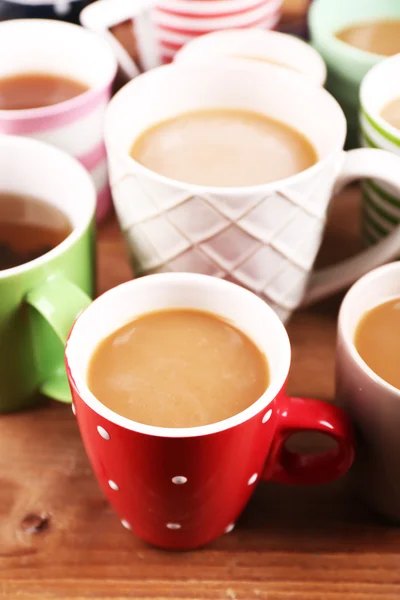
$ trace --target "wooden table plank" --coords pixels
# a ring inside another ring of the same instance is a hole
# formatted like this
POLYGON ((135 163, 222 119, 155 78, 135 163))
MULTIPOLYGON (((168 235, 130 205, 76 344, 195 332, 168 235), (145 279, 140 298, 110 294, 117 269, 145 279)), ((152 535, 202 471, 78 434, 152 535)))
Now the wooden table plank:
MULTIPOLYGON (((351 493, 346 479, 321 487, 299 488, 260 484, 235 531, 219 539, 205 549, 190 553, 168 553, 151 548, 123 529, 99 490, 83 450, 76 424, 69 407, 46 401, 39 409, 0 417, 0 597, 9 600, 76 600, 84 598, 154 600, 258 600, 398 600, 400 596, 400 530, 370 514, 351 493)), ((340 296, 296 314, 288 328, 293 347, 293 366, 289 383, 289 392, 332 400, 334 392, 334 362, 336 319, 340 296)), ((358 249, 358 189, 352 188, 336 200, 319 262, 325 265, 358 249)), ((99 290, 103 291, 131 277, 125 250, 114 220, 102 227, 99 238, 99 290)), ((300 444, 309 445, 308 438, 300 444)))

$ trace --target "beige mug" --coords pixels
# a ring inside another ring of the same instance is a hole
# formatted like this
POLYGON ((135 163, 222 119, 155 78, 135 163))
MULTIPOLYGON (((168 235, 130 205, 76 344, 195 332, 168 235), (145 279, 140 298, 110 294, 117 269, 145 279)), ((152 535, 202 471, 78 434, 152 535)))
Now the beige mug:
POLYGON ((347 410, 354 422, 357 438, 357 449, 355 463, 352 470, 353 481, 355 489, 369 505, 381 513, 400 522, 400 390, 389 384, 376 374, 361 358, 354 344, 354 338, 358 324, 366 312, 384 302, 400 296, 400 263, 395 262, 374 270, 363 277, 349 290, 341 306, 338 323, 337 360, 336 371, 336 393, 338 403, 347 410))

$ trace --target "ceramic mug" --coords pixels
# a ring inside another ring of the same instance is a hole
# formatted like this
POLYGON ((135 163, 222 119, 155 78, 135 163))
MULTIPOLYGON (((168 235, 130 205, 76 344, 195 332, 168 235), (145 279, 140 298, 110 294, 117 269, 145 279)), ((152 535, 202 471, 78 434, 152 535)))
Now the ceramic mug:
POLYGON ((343 301, 340 311, 338 325, 336 380, 336 392, 338 403, 349 411, 355 425, 357 437, 357 452, 352 475, 355 490, 376 510, 393 519, 400 521, 400 444, 399 439, 400 417, 400 390, 391 385, 374 373, 361 358, 354 344, 354 338, 357 326, 365 313, 383 302, 400 297, 400 262, 383 266, 369 273, 359 280, 350 290, 343 301))
POLYGON ((25 110, 0 110, 0 133, 27 136, 52 144, 68 152, 80 161, 92 175, 98 195, 97 217, 100 221, 112 206, 108 178, 106 154, 103 139, 103 122, 105 110, 111 94, 111 88, 117 69, 117 63, 113 53, 104 40, 76 25, 51 20, 29 19, 17 19, 0 23, 0 55, 8 58, 0 63, 0 77, 6 77, 22 73, 39 72, 69 77, 85 84, 89 87, 87 91, 72 99, 55 105, 25 110))
POLYGON ((92 0, 0 0, 0 21, 8 19, 23 18, 41 18, 63 20, 78 23, 80 11, 92 0))
POLYGON ((363 78, 370 68, 382 60, 383 56, 363 51, 336 38, 335 34, 347 26, 356 23, 371 21, 378 19, 400 19, 400 3, 396 0, 381 0, 377 1, 355 0, 314 0, 309 11, 309 24, 312 44, 322 56, 328 67, 327 89, 332 93, 339 102, 346 116, 348 127, 348 147, 357 147, 359 143, 358 112, 359 108, 359 88, 363 78))
POLYGON ((275 64, 295 71, 302 74, 319 85, 324 85, 326 77, 326 67, 322 58, 310 45, 294 36, 274 31, 264 31, 260 29, 239 29, 212 33, 199 37, 185 45, 175 56, 174 61, 182 63, 212 63, 217 59, 223 58, 236 59, 244 59, 275 64))
POLYGON ((79 317, 71 331, 66 347, 66 364, 73 397, 73 407, 88 456, 101 487, 127 529, 131 529, 144 540, 160 547, 174 549, 191 549, 204 545, 225 532, 229 532, 252 494, 259 479, 291 484, 319 484, 335 479, 347 471, 353 460, 352 428, 346 414, 332 404, 314 400, 286 397, 285 387, 290 365, 290 343, 283 325, 271 309, 255 295, 241 287, 219 279, 198 274, 170 273, 147 276, 121 285, 103 294, 79 317), (95 349, 104 338, 141 314, 171 308, 188 308, 211 312, 227 320, 247 334, 267 357, 270 371, 270 383, 266 392, 251 406, 233 417, 210 425, 188 428, 163 428, 141 424, 120 416, 100 403, 88 389, 86 381, 88 364, 95 349), (319 455, 306 455, 290 452, 285 446, 286 441, 293 433, 312 430, 325 434, 337 442, 335 449, 319 455))
POLYGON ((275 27, 279 20, 281 10, 282 0, 214 0, 210 3, 199 0, 98 0, 83 10, 80 17, 82 25, 107 37, 117 55, 121 69, 127 79, 133 78, 142 70, 147 70, 163 63, 171 61, 178 50, 192 39, 209 32, 224 29, 257 27, 267 29, 275 27), (129 33, 124 25, 128 24, 129 33))
MULTIPOLYGON (((387 122, 380 114, 383 108, 391 101, 400 97, 400 82, 399 78, 400 66, 400 55, 396 55, 378 64, 367 74, 362 83, 360 93, 360 125, 362 146, 384 149, 400 156, 400 130, 387 122)), ((400 221, 400 194, 390 186, 375 180, 368 180, 363 183, 363 215, 362 228, 364 242, 369 245, 384 237, 394 229, 400 221)))
POLYGON ((380 150, 360 149, 345 154, 342 150, 346 134, 346 120, 336 101, 321 87, 309 82, 302 76, 272 65, 241 61, 240 67, 237 63, 216 66, 176 64, 159 67, 134 79, 115 96, 107 108, 105 134, 114 204, 137 274, 161 271, 190 271, 228 278, 249 288, 268 302, 285 322, 301 301, 310 302, 339 290, 352 283, 366 271, 393 258, 400 245, 400 230, 357 256, 311 275, 315 259, 320 247, 332 194, 346 184, 361 177, 377 177, 400 190, 400 158, 380 150), (147 128, 164 119, 192 110, 218 107, 243 109, 266 114, 293 127, 305 135, 313 144, 319 157, 318 163, 295 176, 265 185, 230 188, 193 185, 172 180, 151 171, 129 157, 129 150, 134 140, 147 128))
POLYGON ((71 402, 63 361, 63 349, 69 331, 77 315, 89 302, 94 290, 94 221, 96 196, 92 180, 84 168, 74 159, 54 147, 33 140, 11 136, 0 136, 0 190, 36 197, 57 207, 69 218, 73 228, 72 233, 59 245, 39 258, 16 267, 0 271, 0 412, 11 412, 32 406, 38 402, 40 392, 63 402, 71 402))

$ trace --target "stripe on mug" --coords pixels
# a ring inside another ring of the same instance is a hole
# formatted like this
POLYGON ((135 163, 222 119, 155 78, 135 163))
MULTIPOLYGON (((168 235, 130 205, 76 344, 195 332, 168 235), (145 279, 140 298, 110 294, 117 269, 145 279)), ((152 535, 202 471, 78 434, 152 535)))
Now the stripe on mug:
POLYGON ((40 141, 52 144, 69 153, 75 156, 84 155, 92 151, 93 147, 101 143, 105 109, 106 109, 106 103, 102 103, 89 114, 81 119, 59 128, 51 129, 41 132, 36 132, 30 136, 40 141))
MULTIPOLYGON (((248 23, 235 26, 234 29, 245 29, 253 27, 270 30, 275 28, 279 21, 280 16, 280 12, 278 11, 273 14, 267 17, 268 18, 263 17, 257 20, 252 23, 248 23)), ((181 29, 157 24, 156 27, 160 32, 159 37, 161 38, 164 31, 171 33, 183 34, 183 35, 187 34, 193 37, 196 37, 217 31, 221 30, 221 28, 217 28, 206 30, 200 32, 186 29, 181 29)))
POLYGON ((112 86, 108 85, 107 87, 100 90, 91 90, 77 97, 62 103, 48 107, 27 110, 15 111, 0 111, 0 133, 15 135, 32 135, 51 130, 57 129, 71 124, 89 115, 100 105, 106 105, 110 96, 112 86))
POLYGON ((238 15, 247 13, 251 11, 267 5, 271 3, 271 0, 253 0, 253 3, 248 5, 248 6, 235 9, 231 8, 228 3, 228 9, 217 12, 202 13, 188 12, 171 8, 166 4, 165 6, 161 1, 156 5, 155 9, 160 12, 170 15, 187 18, 205 19, 214 18, 218 18, 238 15))
POLYGON ((277 21, 280 15, 280 8, 281 2, 279 2, 262 10, 253 11, 246 19, 237 19, 233 18, 229 21, 221 24, 221 20, 216 19, 214 23, 210 20, 206 23, 204 28, 191 28, 189 20, 187 26, 182 20, 170 18, 161 18, 155 10, 154 23, 158 28, 184 34, 201 35, 207 32, 211 32, 216 30, 225 29, 250 27, 255 26, 264 21, 268 18, 277 21))
POLYGON ((106 162, 107 157, 106 150, 105 146, 103 140, 88 152, 84 154, 75 156, 88 171, 92 171, 101 163, 106 162))

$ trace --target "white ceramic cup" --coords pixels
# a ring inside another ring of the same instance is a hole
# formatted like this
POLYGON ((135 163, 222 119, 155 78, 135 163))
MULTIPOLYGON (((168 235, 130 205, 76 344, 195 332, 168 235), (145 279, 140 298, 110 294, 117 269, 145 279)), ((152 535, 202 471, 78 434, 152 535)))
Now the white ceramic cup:
POLYGON ((110 32, 110 28, 126 21, 131 21, 141 65, 145 71, 165 62, 170 62, 177 51, 187 42, 210 31, 240 27, 255 27, 270 29, 276 26, 280 16, 282 0, 214 0, 208 3, 201 0, 97 0, 86 7, 81 13, 80 18, 82 25, 106 37, 112 46, 120 64, 121 71, 128 80, 135 77, 141 70, 126 50, 110 32))
POLYGON ((331 198, 335 191, 359 177, 379 177, 400 190, 400 158, 383 151, 362 148, 345 154, 342 150, 346 134, 346 122, 340 107, 328 92, 299 75, 272 65, 254 65, 250 60, 244 65, 205 66, 174 64, 157 68, 134 79, 113 98, 107 110, 105 132, 113 197, 120 224, 130 248, 137 274, 161 271, 190 271, 228 278, 249 288, 268 302, 284 321, 304 299, 309 302, 333 293, 350 284, 370 269, 391 259, 400 247, 400 228, 374 247, 334 266, 314 273, 309 281, 315 259, 321 243, 331 198), (145 130, 158 122, 189 111, 209 108, 238 108, 265 114, 297 129, 312 142, 320 160, 310 168, 292 177, 264 185, 230 188, 201 186, 175 181, 154 173, 130 158, 129 151, 134 140, 145 130))
POLYGON ((336 391, 338 403, 350 413, 355 425, 357 437, 357 450, 355 464, 352 471, 356 490, 372 507, 388 517, 400 521, 400 390, 389 384, 371 370, 359 355, 354 344, 354 338, 357 327, 364 314, 376 306, 394 298, 400 298, 400 263, 395 262, 374 270, 363 277, 349 290, 342 304, 339 316, 338 329, 336 379, 336 391))
POLYGON ((0 78, 31 72, 45 73, 68 77, 87 85, 89 90, 74 98, 54 105, 24 110, 0 110, 0 133, 27 136, 49 143, 67 152, 79 160, 92 175, 97 193, 97 218, 102 219, 111 206, 111 197, 108 181, 107 161, 103 138, 103 123, 105 110, 111 94, 111 89, 117 68, 117 62, 107 43, 98 36, 76 25, 52 20, 30 19, 17 19, 0 23, 0 56, 4 57, 0 62, 0 78))
POLYGON ((321 56, 307 43, 293 36, 279 32, 257 29, 238 29, 234 30, 214 32, 194 39, 185 45, 175 56, 175 62, 211 64, 216 58, 245 59, 274 64, 293 70, 299 73, 321 85, 325 84, 326 74, 326 66, 321 56))

